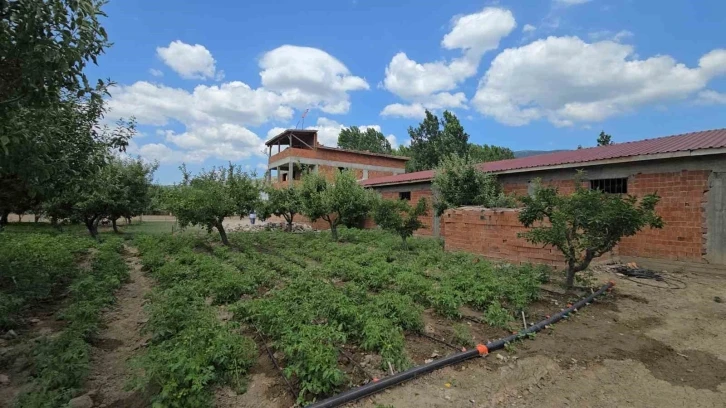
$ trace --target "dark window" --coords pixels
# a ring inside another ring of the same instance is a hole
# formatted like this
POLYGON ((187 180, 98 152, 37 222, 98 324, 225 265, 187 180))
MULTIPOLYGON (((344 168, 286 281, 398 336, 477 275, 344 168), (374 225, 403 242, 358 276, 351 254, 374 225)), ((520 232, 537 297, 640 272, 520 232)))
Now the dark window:
POLYGON ((600 190, 606 193, 617 194, 627 194, 627 178, 615 178, 611 179, 600 179, 590 180, 590 188, 593 190, 600 190))
POLYGON ((399 199, 401 200, 405 200, 410 201, 411 199, 411 192, 399 192, 399 199))

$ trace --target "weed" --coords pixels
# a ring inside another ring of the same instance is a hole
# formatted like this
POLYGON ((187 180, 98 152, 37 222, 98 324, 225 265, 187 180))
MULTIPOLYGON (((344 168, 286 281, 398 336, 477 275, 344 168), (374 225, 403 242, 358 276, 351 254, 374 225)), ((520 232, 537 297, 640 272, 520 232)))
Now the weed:
POLYGON ((470 329, 468 325, 463 323, 458 323, 453 326, 454 334, 454 338, 455 344, 460 345, 467 347, 471 347, 474 346, 474 340, 470 329))
POLYGON ((507 309, 503 308, 499 302, 492 302, 489 306, 484 314, 484 321, 488 324, 492 326, 507 329, 510 323, 513 319, 511 313, 507 309))

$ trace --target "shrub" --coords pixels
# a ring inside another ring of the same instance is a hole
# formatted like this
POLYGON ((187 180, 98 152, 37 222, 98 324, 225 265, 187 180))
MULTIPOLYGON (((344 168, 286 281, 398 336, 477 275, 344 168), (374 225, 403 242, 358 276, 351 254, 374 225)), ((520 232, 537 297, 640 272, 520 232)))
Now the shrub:
POLYGON ((380 198, 374 201, 373 210, 373 218, 376 224, 383 229, 399 235, 402 239, 404 248, 408 249, 407 242, 407 238, 411 237, 415 231, 425 226, 419 218, 426 215, 428 211, 428 206, 425 198, 421 198, 414 208, 404 200, 388 200, 380 198))
POLYGON ((573 286, 575 274, 586 269, 592 260, 612 250, 623 237, 634 235, 645 227, 663 228, 663 219, 655 213, 655 207, 661 198, 655 194, 646 195, 640 201, 634 196, 623 196, 585 188, 582 184, 582 173, 575 179, 575 191, 568 195, 560 195, 557 188, 536 185, 534 195, 520 198, 525 207, 520 211, 519 220, 525 227, 532 227, 529 231, 518 235, 533 243, 552 245, 560 250, 565 257, 567 266, 566 285, 569 289, 573 286))

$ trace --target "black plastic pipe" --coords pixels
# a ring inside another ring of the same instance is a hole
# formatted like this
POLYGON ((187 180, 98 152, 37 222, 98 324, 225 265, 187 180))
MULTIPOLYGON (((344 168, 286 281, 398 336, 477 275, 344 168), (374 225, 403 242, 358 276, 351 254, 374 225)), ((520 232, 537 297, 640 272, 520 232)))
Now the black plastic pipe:
POLYGON ((479 344, 474 349, 453 354, 424 365, 418 366, 391 376, 386 377, 376 382, 372 382, 344 392, 307 406, 307 408, 330 408, 339 406, 373 394, 392 386, 443 367, 461 362, 477 356, 488 354, 489 352, 503 348, 506 344, 524 337, 531 333, 537 333, 547 326, 555 323, 588 304, 596 298, 612 288, 615 283, 611 281, 595 292, 546 319, 539 322, 522 331, 504 338, 483 345, 479 344))

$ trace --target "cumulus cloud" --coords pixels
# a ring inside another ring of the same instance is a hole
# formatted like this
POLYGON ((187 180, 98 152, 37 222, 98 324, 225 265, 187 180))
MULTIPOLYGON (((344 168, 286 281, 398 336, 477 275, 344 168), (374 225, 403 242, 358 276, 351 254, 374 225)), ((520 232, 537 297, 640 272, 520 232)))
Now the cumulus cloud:
POLYGON ((451 50, 459 49, 463 52, 461 56, 450 61, 442 61, 419 63, 409 58, 405 52, 399 52, 392 58, 385 71, 386 75, 382 84, 384 88, 410 103, 409 105, 397 104, 386 106, 381 114, 389 116, 402 116, 411 117, 416 112, 421 111, 421 105, 424 109, 459 108, 465 106, 466 98, 463 93, 452 93, 462 81, 475 75, 482 57, 488 51, 498 48, 500 40, 510 34, 517 24, 511 11, 501 8, 489 7, 477 13, 461 16, 452 20, 452 29, 442 38, 441 47, 451 50), (408 115, 397 115, 403 111, 408 115))
POLYGON ((157 77, 163 77, 164 73, 162 71, 155 69, 151 68, 153 69, 149 69, 149 72, 152 76, 157 77))
POLYGON ((412 104, 404 104, 396 103, 388 105, 382 110, 381 115, 386 116, 402 117, 406 118, 419 119, 425 117, 425 107, 421 104, 416 103, 412 104))
POLYGON ((523 33, 528 33, 532 32, 536 30, 536 27, 533 25, 529 24, 525 24, 522 30, 523 33))
POLYGON ((511 125, 523 125, 543 117, 558 126, 569 126, 577 123, 601 121, 607 118, 647 104, 687 98, 705 87, 709 80, 726 72, 726 50, 715 50, 701 57, 698 67, 690 69, 667 54, 639 60, 632 46, 610 41, 587 43, 576 37, 549 37, 518 48, 507 49, 498 55, 481 81, 472 102, 478 111, 503 123, 511 125))
POLYGON ((726 93, 720 93, 716 91, 712 90, 705 90, 700 92, 699 93, 696 102, 700 104, 707 105, 722 104, 726 104, 726 93))
POLYGON ((266 89, 279 93, 284 104, 300 109, 311 108, 318 108, 327 113, 336 114, 348 112, 350 105, 348 92, 369 89, 369 85, 363 78, 352 75, 346 66, 328 53, 315 48, 284 45, 263 55, 260 62, 262 86, 266 89))
MULTIPOLYGON (((211 157, 227 160, 238 160, 259 154, 262 149, 262 140, 247 128, 279 120, 291 120, 295 109, 316 108, 329 113, 345 113, 350 109, 349 92, 370 88, 365 80, 351 74, 343 63, 323 51, 314 48, 285 45, 266 53, 259 61, 262 86, 254 89, 242 81, 231 81, 212 86, 199 85, 190 90, 142 81, 129 85, 114 86, 109 90, 112 96, 108 103, 110 110, 108 119, 134 116, 140 124, 164 127, 181 123, 185 129, 181 133, 161 128, 156 133, 163 137, 166 144, 152 143, 138 148, 138 152, 155 157, 168 156, 167 161, 189 160, 198 161, 211 157)), ((211 66, 181 69, 170 64, 176 71, 192 77, 219 77, 221 71, 214 69, 214 61, 210 54, 211 66)), ((178 46, 174 42, 159 55, 174 56, 178 46)), ((169 57, 178 63, 184 59, 169 57)))
POLYGON ((212 79, 217 75, 216 68, 216 62, 211 53, 207 48, 199 44, 191 45, 177 40, 171 42, 168 47, 158 47, 156 50, 159 57, 164 63, 178 73, 182 78, 189 79, 212 79))

